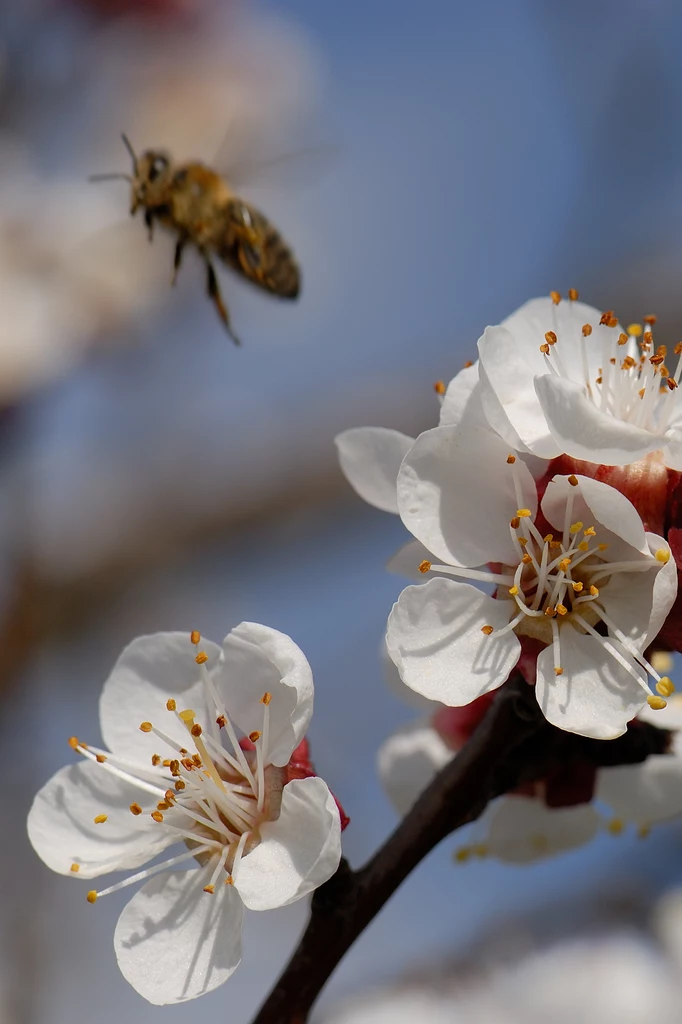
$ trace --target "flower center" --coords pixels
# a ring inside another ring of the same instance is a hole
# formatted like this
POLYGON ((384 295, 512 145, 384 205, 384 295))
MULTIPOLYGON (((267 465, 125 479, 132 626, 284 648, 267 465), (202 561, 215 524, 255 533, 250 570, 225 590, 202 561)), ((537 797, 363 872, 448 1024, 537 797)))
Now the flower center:
MULTIPOLYGON (((259 843, 259 825, 279 815, 283 782, 283 770, 268 764, 269 720, 270 693, 264 693, 260 701, 263 707, 263 728, 239 739, 206 666, 208 655, 199 649, 200 635, 194 631, 190 637, 197 650, 195 661, 199 666, 210 720, 199 722, 192 708, 178 710, 175 699, 170 697, 166 704, 167 711, 180 721, 187 734, 187 746, 182 745, 155 723, 145 721, 138 726, 142 732, 156 736, 177 755, 164 758, 159 754, 152 754, 148 768, 111 753, 82 743, 74 736, 69 742, 73 749, 123 780, 137 786, 143 795, 156 797, 156 808, 145 812, 137 801, 128 808, 134 817, 149 813, 156 826, 176 842, 184 842, 188 851, 98 892, 87 893, 89 902, 143 879, 180 862, 193 858, 202 865, 213 864, 213 873, 204 891, 213 894, 218 883, 233 884, 241 858, 259 843)), ((107 814, 95 816, 94 823, 105 826, 107 814)))
MULTIPOLYGON (((568 373, 562 354, 568 355, 565 348, 578 346, 580 355, 579 382, 584 385, 586 395, 600 410, 620 420, 654 433, 664 433, 668 428, 676 403, 674 394, 678 387, 682 343, 675 346, 674 353, 677 358, 673 374, 666 364, 667 348, 663 345, 654 348, 653 332, 656 316, 644 317, 644 324, 633 323, 623 332, 616 317, 611 309, 601 316, 600 324, 608 329, 600 333, 597 374, 593 377, 594 360, 588 359, 588 349, 595 325, 580 323, 576 312, 561 331, 555 311, 553 329, 546 332, 540 350, 544 356, 548 372, 575 381, 575 373, 568 373)), ((562 299, 558 292, 551 292, 554 310, 562 299)), ((571 309, 578 296, 577 290, 570 290, 569 301, 571 309)), ((567 365, 575 364, 572 357, 567 365)))

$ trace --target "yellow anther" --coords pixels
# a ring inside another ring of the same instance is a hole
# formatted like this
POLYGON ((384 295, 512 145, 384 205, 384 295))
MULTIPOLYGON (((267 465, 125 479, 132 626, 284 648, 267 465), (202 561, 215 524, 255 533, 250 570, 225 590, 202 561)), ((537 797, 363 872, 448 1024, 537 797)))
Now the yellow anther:
POLYGON ((561 667, 555 667, 554 671, 556 676, 560 676, 564 674, 564 669, 561 667))
POLYGON ((488 848, 486 844, 482 843, 477 843, 472 846, 471 851, 473 855, 479 858, 485 858, 488 854, 488 848))
POLYGON ((600 551, 604 551, 608 548, 608 544, 604 543, 600 543, 596 549, 600 551))
POLYGON ((596 531, 594 527, 590 526, 584 530, 584 536, 596 536, 596 531))
POLYGON ((494 632, 494 627, 491 625, 483 625, 485 626, 481 627, 481 632, 485 635, 489 636, 490 635, 494 632))
POLYGON ((93 904, 97 901, 97 892, 93 890, 88 892, 86 898, 88 903, 93 904))
POLYGON ((459 863, 464 863, 470 859, 471 853, 471 849, 467 847, 461 847, 456 850, 453 856, 454 860, 459 863))
POLYGON ((577 289, 568 289, 568 296, 569 300, 573 301, 577 301, 579 297, 579 293, 577 289))
POLYGON ((511 465, 515 463, 516 461, 516 456, 513 454, 509 454, 506 459, 507 464, 511 465))
POLYGON ((556 344, 557 340, 557 334, 553 331, 547 331, 544 336, 547 343, 549 346, 556 344))
POLYGON ((603 379, 601 375, 595 378, 595 383, 601 385, 603 381, 603 379))
POLYGON ((250 733, 248 738, 251 742, 255 743, 259 740, 261 736, 261 731, 255 730, 250 733))
POLYGON ((446 392, 446 386, 443 380, 439 380, 434 383, 433 387, 435 392, 439 395, 443 396, 446 392))
POLYGON ((528 542, 528 538, 521 536, 516 539, 517 540, 520 546, 523 547, 527 546, 528 542))
POLYGON ((516 516, 510 520, 510 527, 514 530, 518 530, 518 529, 520 525, 520 519, 516 516))
POLYGON ((574 581, 576 582, 572 582, 572 587, 573 591, 578 593, 582 591, 584 587, 583 583, 579 581, 574 581))
POLYGON ((216 723, 220 728, 224 728, 227 724, 227 720, 226 716, 221 714, 216 719, 216 723))
POLYGON ((628 340, 628 335, 625 333, 620 333, 619 336, 618 341, 618 345, 621 346, 627 344, 628 340))
POLYGON ((582 551, 580 552, 585 552, 589 550, 589 544, 587 541, 583 540, 577 545, 578 550, 582 551))
POLYGON ((168 802, 164 800, 157 803, 157 810, 162 811, 168 810, 170 806, 168 802))
POLYGON ((653 314, 643 316, 643 321, 648 325, 653 326, 657 323, 657 316, 653 314))
POLYGON ((179 712, 179 716, 185 724, 192 723, 194 719, 196 714, 193 709, 186 709, 179 712))
POLYGON ((673 350, 675 354, 679 356, 682 352, 682 342, 678 342, 675 346, 673 350))
POLYGON ((70 747, 74 750, 78 750, 81 745, 79 740, 77 736, 73 736, 68 739, 68 743, 70 747))
POLYGON ((656 692, 663 697, 670 697, 675 691, 675 687, 671 679, 667 676, 662 676, 660 680, 656 684, 656 692))
POLYGON ((508 593, 512 596, 516 596, 519 592, 519 587, 515 585, 510 588, 509 589, 508 593))
POLYGON ((536 834, 529 837, 530 844, 539 854, 547 851, 549 847, 549 842, 546 836, 540 834, 536 834))
POLYGON ((591 596, 595 597, 599 596, 599 589, 594 585, 590 585, 589 592, 591 596))
POLYGON ((234 881, 233 877, 230 873, 225 880, 225 884, 228 885, 234 885, 234 881))
POLYGON ((153 754, 151 758, 151 762, 154 767, 156 767, 160 765, 162 761, 162 760, 161 756, 157 754, 153 754))
POLYGON ((432 563, 427 560, 423 560, 419 565, 418 569, 420 573, 424 574, 430 571, 432 563))
POLYGON ((556 616, 556 609, 552 606, 546 606, 544 613, 546 617, 552 618, 556 616))
POLYGON ((561 572, 567 572, 569 568, 572 560, 568 557, 565 558, 561 559, 558 566, 561 572))
POLYGON ((158 823, 161 823, 163 820, 163 814, 157 810, 153 812, 152 811, 150 816, 158 823))
POLYGON ((129 808, 129 809, 133 815, 140 815, 142 812, 142 807, 136 803, 132 803, 129 808))
POLYGON ((186 786, 185 782, 179 779, 175 781, 174 786, 175 790, 180 791, 184 790, 186 786))
POLYGON ((175 776, 180 773, 180 761, 177 759, 172 759, 169 764, 170 771, 171 775, 175 776))
POLYGON ((554 538, 552 533, 549 533, 543 538, 545 543, 551 544, 554 538))
POLYGON ((593 329, 590 324, 587 323, 582 326, 582 333, 585 338, 591 335, 593 329))
POLYGON ((167 789, 164 794, 165 799, 169 805, 173 803, 176 799, 176 795, 173 790, 167 789))
POLYGON ((70 871, 73 873, 78 873, 80 870, 80 864, 73 862, 70 867, 70 871))
POLYGON ((653 710, 660 710, 664 709, 667 705, 667 701, 661 697, 652 694, 647 697, 647 702, 649 707, 653 710))
POLYGON ((205 664, 208 660, 208 656, 206 652, 202 651, 197 654, 195 658, 195 662, 199 665, 205 664))
POLYGON ((214 894, 215 888, 213 884, 209 884, 203 888, 203 891, 209 894, 214 894))
POLYGON ((166 703, 166 707, 168 711, 174 712, 176 710, 177 706, 175 699, 169 698, 166 703))
POLYGON ((203 730, 201 726, 197 722, 191 726, 190 732, 193 737, 197 737, 201 736, 203 730))
POLYGON ((577 487, 579 483, 577 476, 573 474, 570 474, 567 479, 570 485, 574 487, 577 487))
POLYGON ((679 386, 677 380, 673 377, 667 377, 667 386, 670 391, 676 390, 679 386))
POLYGON ((141 723, 139 727, 140 731, 145 732, 143 733, 148 733, 152 731, 152 724, 147 721, 141 723))
POLYGON ((583 528, 583 522, 577 521, 571 525, 569 529, 570 535, 574 535, 580 532, 583 528))
POLYGON ((556 611, 558 615, 563 616, 567 614, 568 610, 566 606, 560 603, 556 605, 556 611))
POLYGON ((657 561, 661 562, 663 564, 667 564, 670 558, 670 552, 669 548, 661 548, 656 551, 655 557, 657 561))
POLYGON ((272 698, 272 694, 266 691, 260 699, 260 703, 268 707, 271 702, 272 698))
POLYGON ((646 824, 641 824, 637 830, 637 837, 641 839, 647 838, 650 833, 650 825, 646 824))
POLYGON ((526 508, 521 508, 523 509, 518 509, 516 515, 520 518, 528 518, 532 516, 531 510, 526 508))
POLYGON ((104 814, 100 814, 95 816, 93 820, 95 824, 101 824, 107 821, 108 815, 104 814))
POLYGON ((190 640, 193 645, 198 645, 201 640, 201 635, 199 631, 193 630, 190 635, 190 640))
POLYGON ((624 823, 621 819, 617 818, 613 818, 608 822, 607 827, 608 831, 614 836, 619 835, 623 832, 624 827, 624 823))
POLYGON ((641 336, 642 332, 642 325, 638 323, 632 323, 627 327, 627 331, 628 335, 636 338, 641 336))
POLYGON ((531 564, 533 560, 531 555, 527 553, 522 556, 521 562, 526 565, 531 564))
POLYGON ((555 290, 551 290, 550 293, 550 297, 554 305, 558 305, 561 300, 561 294, 555 290))
POLYGON ((669 651, 657 650, 651 654, 649 659, 652 666, 656 672, 662 673, 666 673, 672 670, 674 665, 674 660, 669 651))
POLYGON ((102 754, 97 754, 95 759, 97 763, 103 764, 102 763, 106 762, 107 758, 106 755, 102 754))

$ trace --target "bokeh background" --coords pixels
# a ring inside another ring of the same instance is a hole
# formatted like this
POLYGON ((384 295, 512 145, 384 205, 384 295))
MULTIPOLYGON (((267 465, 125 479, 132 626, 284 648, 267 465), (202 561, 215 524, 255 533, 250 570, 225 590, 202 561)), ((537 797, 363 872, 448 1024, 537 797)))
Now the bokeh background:
MULTIPOLYGON (((478 336, 531 296, 576 286, 586 301, 618 310, 628 322, 655 311, 660 341, 678 341, 682 330, 682 8, 673 0, 510 0, 346 0, 342 5, 303 0, 4 0, 0 10, 0 728, 3 792, 0 855, 0 1021, 5 1024, 181 1022, 194 1008, 154 1008, 143 1002, 116 971, 112 927, 128 893, 87 905, 83 883, 51 875, 32 852, 25 836, 25 816, 36 789, 69 758, 68 735, 96 739, 98 691, 121 647, 136 635, 158 629, 197 629, 217 640, 242 619, 262 621, 290 634, 308 654, 318 686, 311 739, 318 768, 340 797, 353 821, 345 835, 346 854, 357 866, 377 847, 396 822, 374 774, 379 742, 413 714, 385 689, 379 651, 387 613, 404 582, 384 571, 385 562, 405 538, 397 520, 361 505, 338 471, 332 437, 346 427, 375 423, 413 433, 436 423, 435 379, 449 379, 474 353, 478 336), (269 300, 222 273, 223 288, 244 347, 235 350, 205 299, 200 261, 188 257, 176 290, 169 289, 173 242, 160 234, 149 247, 142 223, 128 220, 126 183, 87 184, 88 173, 128 168, 121 130, 140 148, 166 145, 176 156, 247 168, 242 193, 265 210, 293 245, 303 267, 304 291, 296 306, 269 300)), ((682 876, 682 831, 672 824, 642 839, 605 836, 588 848, 533 867, 505 867, 485 860, 455 867, 446 842, 415 872, 342 964, 320 1002, 320 1020, 344 999, 422 972, 509 957, 586 929, 645 928, 653 902, 682 876)), ((247 1024, 297 939, 305 906, 248 917, 244 963, 225 988, 204 999, 199 1010, 236 1024, 247 1024)))

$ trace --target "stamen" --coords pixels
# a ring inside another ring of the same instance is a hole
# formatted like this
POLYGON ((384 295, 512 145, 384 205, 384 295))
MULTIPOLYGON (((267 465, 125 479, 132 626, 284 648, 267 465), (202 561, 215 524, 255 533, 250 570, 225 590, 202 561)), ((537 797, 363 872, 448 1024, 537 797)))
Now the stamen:
POLYGON ((189 852, 185 852, 152 867, 143 870, 98 892, 92 891, 87 894, 88 902, 93 903, 100 897, 105 896, 135 883, 146 879, 177 864, 194 858, 198 855, 209 851, 209 846, 202 845, 189 852))
POLYGON ((94 824, 102 824, 108 820, 108 815, 104 814, 100 814, 95 816, 93 820, 94 824))

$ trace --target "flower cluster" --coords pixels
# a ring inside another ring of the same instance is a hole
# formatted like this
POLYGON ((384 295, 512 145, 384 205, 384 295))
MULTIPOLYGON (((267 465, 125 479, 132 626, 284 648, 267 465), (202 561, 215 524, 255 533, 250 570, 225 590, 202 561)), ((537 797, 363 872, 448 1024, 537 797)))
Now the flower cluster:
MULTIPOLYGON (((530 683, 548 724, 581 737, 613 741, 646 720, 665 737, 682 723, 672 681, 650 653, 654 641, 665 649, 682 650, 682 625, 676 601, 682 555, 679 490, 682 468, 682 408, 677 379, 682 343, 672 354, 654 342, 655 316, 623 328, 612 309, 603 313, 578 301, 577 292, 530 301, 498 326, 487 328, 478 344, 478 362, 468 365, 447 385, 435 385, 441 399, 440 424, 414 439, 384 428, 352 429, 336 438, 342 469, 359 494, 376 507, 398 514, 414 539, 391 562, 396 571, 427 582, 405 588, 389 616, 385 645, 404 685, 441 709, 390 739, 379 754, 380 775, 400 813, 409 807, 430 778, 459 748, 449 727, 489 702, 489 694, 518 672, 530 683)), ((478 826, 486 838, 476 845, 515 860, 587 840, 606 819, 615 831, 628 820, 643 828, 682 811, 680 765, 674 740, 666 739, 642 764, 602 767, 585 791, 557 806, 547 802, 545 782, 495 802, 478 826)))
POLYGON ((35 797, 27 826, 33 847, 48 866, 61 874, 90 879, 117 870, 133 871, 126 879, 87 893, 89 903, 136 882, 145 882, 123 910, 115 932, 115 953, 124 976, 147 999, 157 1005, 185 1001, 216 988, 231 975, 240 963, 243 910, 276 909, 306 896, 336 871, 341 855, 340 832, 347 820, 324 782, 312 773, 304 737, 313 710, 313 679, 307 660, 290 638, 261 624, 243 623, 228 634, 220 648, 197 634, 162 633, 138 638, 124 650, 103 689, 100 706, 102 749, 72 737, 69 744, 84 760, 59 770, 35 797), (175 845, 181 851, 156 865, 134 870, 175 845))

